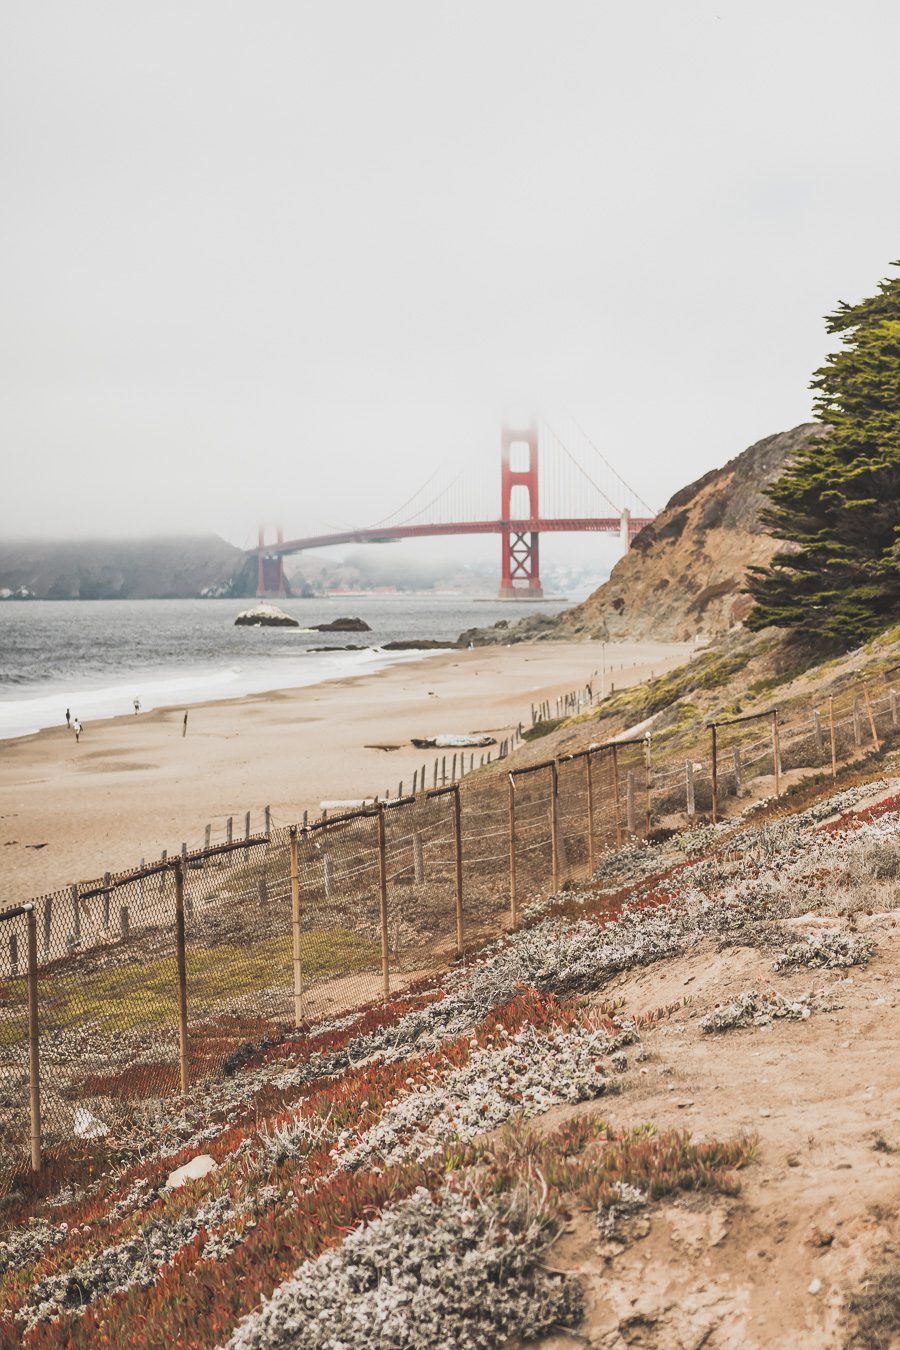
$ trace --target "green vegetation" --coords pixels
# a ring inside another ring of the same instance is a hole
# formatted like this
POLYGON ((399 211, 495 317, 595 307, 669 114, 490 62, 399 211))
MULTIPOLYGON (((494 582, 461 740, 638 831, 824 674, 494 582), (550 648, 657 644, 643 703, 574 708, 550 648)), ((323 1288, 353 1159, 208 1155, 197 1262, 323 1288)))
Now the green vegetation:
POLYGON ((810 635, 830 646, 845 649, 860 643, 887 626, 900 612, 900 277, 882 280, 877 294, 853 306, 842 303, 826 321, 829 333, 841 334, 843 349, 830 355, 811 383, 817 391, 816 413, 830 430, 809 442, 768 491, 772 504, 762 517, 775 537, 793 546, 776 554, 769 568, 752 568, 748 588, 757 604, 747 620, 751 630, 773 625, 810 635))
POLYGON ((524 740, 529 741, 538 739, 551 733, 557 729, 565 719, 559 718, 551 718, 537 721, 534 725, 529 728, 524 729, 522 734, 524 740))
MULTIPOLYGON (((61 1029, 88 1024, 103 1031, 124 1031, 138 1027, 175 1026, 177 1019, 176 977, 175 954, 143 963, 118 965, 66 979, 63 971, 38 980, 42 1029, 61 1029)), ((186 965, 189 1012, 222 1008, 235 998, 292 983, 292 941, 290 933, 254 943, 187 948, 186 965)), ((349 929, 337 928, 302 935, 302 963, 305 980, 355 973, 380 961, 380 946, 349 929)), ((24 977, 0 984, 0 1006, 14 1015, 0 1017, 0 1046, 20 1043, 27 1035, 25 1008, 27 997, 24 977)))
POLYGON ((629 721, 641 721, 675 704, 692 692, 717 688, 726 684, 731 677, 741 671, 761 649, 758 645, 754 648, 724 656, 720 652, 710 651, 667 674, 617 692, 607 697, 599 707, 598 714, 601 719, 625 713, 629 721))

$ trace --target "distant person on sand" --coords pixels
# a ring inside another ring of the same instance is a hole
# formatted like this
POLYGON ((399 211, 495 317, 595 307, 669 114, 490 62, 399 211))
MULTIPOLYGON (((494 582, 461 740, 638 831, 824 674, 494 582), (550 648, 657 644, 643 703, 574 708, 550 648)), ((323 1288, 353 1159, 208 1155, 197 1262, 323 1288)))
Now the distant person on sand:
POLYGON ((135 715, 139 714, 140 708, 140 701, 138 697, 135 697, 133 701, 133 706, 135 715))
POLYGON ((83 728, 82 724, 76 716, 72 724, 75 733, 76 743, 78 742, 83 728))
POLYGON ((182 730, 182 736, 183 738, 186 734, 188 722, 188 715, 187 710, 184 714, 182 730))
POLYGON ((71 717, 70 710, 67 708, 65 713, 67 728, 71 728, 71 717))

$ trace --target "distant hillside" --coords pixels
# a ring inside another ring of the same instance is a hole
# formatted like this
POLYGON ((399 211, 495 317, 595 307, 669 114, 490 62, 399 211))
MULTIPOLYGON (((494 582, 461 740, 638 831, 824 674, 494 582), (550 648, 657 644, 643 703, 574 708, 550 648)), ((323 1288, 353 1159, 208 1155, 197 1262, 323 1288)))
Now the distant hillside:
POLYGON ((727 631, 746 616, 751 602, 742 594, 747 566, 768 563, 777 544, 765 531, 760 521, 764 488, 779 476, 787 460, 809 439, 824 433, 821 424, 807 423, 757 442, 732 460, 677 492, 654 522, 639 533, 629 553, 614 567, 609 579, 582 604, 554 618, 536 614, 510 628, 477 630, 461 635, 466 642, 523 641, 546 637, 649 638, 688 641, 698 634, 711 637, 727 631))
POLYGON ((102 599, 191 598, 207 592, 241 596, 255 593, 255 566, 248 566, 243 552, 215 535, 200 536, 147 538, 134 540, 97 540, 67 541, 25 540, 0 543, 0 592, 24 592, 39 599, 102 599))

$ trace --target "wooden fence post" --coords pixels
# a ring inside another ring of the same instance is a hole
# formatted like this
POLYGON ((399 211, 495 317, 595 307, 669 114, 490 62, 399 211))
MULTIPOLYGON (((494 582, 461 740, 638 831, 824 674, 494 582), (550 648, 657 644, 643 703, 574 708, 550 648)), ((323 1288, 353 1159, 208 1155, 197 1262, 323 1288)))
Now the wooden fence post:
POLYGON ((832 774, 833 781, 836 780, 837 761, 836 752, 836 733, 834 713, 834 701, 833 696, 829 696, 829 703, 830 742, 832 774))
POLYGON ((79 944, 81 940, 81 917, 80 904, 78 890, 78 883, 71 885, 70 890, 72 914, 72 923, 71 936, 73 945, 79 944))
POLYGON ((781 788, 780 784, 781 776, 780 739, 778 716, 777 708, 773 710, 772 725, 773 756, 775 780, 775 791, 776 797, 780 797, 781 793, 781 788))
POLYGON ((290 830, 290 878, 291 900, 293 982, 294 1020, 295 1028, 299 1028, 304 1020, 304 997, 301 952, 301 917, 299 887, 299 866, 297 828, 294 824, 290 830))
POLYGON ((102 921, 104 933, 108 934, 110 930, 110 886, 111 876, 108 871, 104 874, 102 902, 102 921))
POLYGON ((204 853, 209 851, 211 844, 211 824, 207 824, 205 828, 204 839, 204 853))
POLYGON ((556 758, 551 763, 551 798, 550 809, 552 880, 554 893, 558 892, 560 883, 559 829, 558 806, 558 766, 556 758))
POLYGON ((51 946, 52 922, 52 897, 48 896, 44 901, 43 918, 43 956, 45 960, 49 959, 51 946))
POLYGON ((461 797, 459 785, 455 784, 452 796, 453 804, 455 847, 456 915, 457 948, 458 954, 462 955, 464 948, 463 882, 463 866, 461 812, 461 797))
POLYGON ((652 829, 652 741, 649 734, 645 737, 646 749, 646 832, 648 836, 652 829))
POLYGON ((251 831, 251 812, 247 811, 245 815, 245 842, 244 855, 245 863, 249 858, 249 842, 251 831))
POLYGON ((712 799, 711 816, 713 825, 717 824, 717 788, 718 784, 717 771, 717 728, 715 722, 711 726, 711 785, 712 799))
POLYGON ((617 746, 613 744, 612 749, 613 771, 615 824, 616 851, 621 849, 621 812, 617 746))
POLYGON ((587 844, 589 877, 593 878, 594 868, 594 809, 593 786, 591 754, 589 750, 585 757, 586 775, 587 809, 588 828, 587 833, 587 844))
POLYGON ((178 1008, 179 1054, 181 1092, 186 1095, 188 1088, 188 1038, 187 993, 184 904, 183 868, 180 858, 174 861, 175 889, 175 925, 178 1008))
POLYGON ((35 1173, 40 1172, 42 1163, 41 1148, 40 1068, 39 1055, 39 989, 38 982, 36 921, 33 904, 26 909, 27 937, 27 972, 30 1124, 31 1167, 35 1173))
POLYGON ((880 751, 880 743, 876 728, 867 681, 863 679, 863 691, 869 724, 876 753, 880 751))
POLYGON ((378 844, 379 896, 382 959, 383 995, 385 1002, 390 998, 390 991, 387 873, 386 863, 385 808, 382 803, 379 807, 377 816, 378 844))
POLYGON ((518 920, 516 869, 515 830, 515 781, 511 772, 508 776, 508 804, 509 840, 510 896, 510 921, 513 928, 517 926, 518 920))
POLYGON ((266 805, 264 809, 264 832, 267 838, 269 838, 271 834, 271 809, 269 805, 266 805))
POLYGON ((693 760, 689 760, 685 762, 686 780, 686 812, 689 817, 694 817, 695 813, 694 769, 693 760))

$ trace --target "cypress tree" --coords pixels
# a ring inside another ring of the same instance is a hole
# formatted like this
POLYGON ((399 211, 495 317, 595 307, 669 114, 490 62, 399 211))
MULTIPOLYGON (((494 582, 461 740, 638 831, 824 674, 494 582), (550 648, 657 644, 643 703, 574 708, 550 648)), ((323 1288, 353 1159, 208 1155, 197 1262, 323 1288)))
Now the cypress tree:
POLYGON ((838 649, 856 645, 900 618, 900 276, 881 281, 877 294, 854 305, 843 303, 826 320, 828 332, 840 335, 843 347, 829 356, 812 381, 817 416, 828 426, 824 435, 810 440, 767 491, 771 504, 763 513, 763 522, 773 535, 793 547, 777 552, 768 568, 751 567, 747 587, 756 602, 747 623, 755 631, 768 625, 790 628, 838 649))

